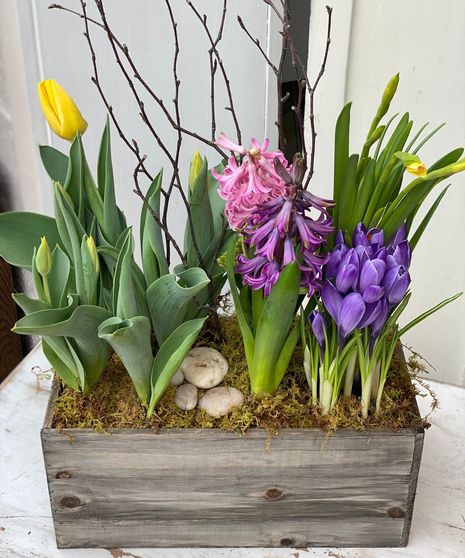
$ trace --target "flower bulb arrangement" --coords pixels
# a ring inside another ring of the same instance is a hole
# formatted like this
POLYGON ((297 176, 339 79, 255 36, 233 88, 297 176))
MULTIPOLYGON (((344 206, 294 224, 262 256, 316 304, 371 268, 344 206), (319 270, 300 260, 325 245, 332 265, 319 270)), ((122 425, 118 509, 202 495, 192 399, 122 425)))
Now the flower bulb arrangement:
MULTIPOLYGON (((275 79, 279 91, 276 138, 243 140, 232 84, 219 51, 229 4, 224 0, 219 27, 215 30, 193 2, 186 1, 209 41, 211 134, 186 128, 181 113, 179 72, 180 32, 171 1, 164 1, 173 34, 173 105, 169 107, 138 68, 129 47, 115 34, 102 0, 95 0, 96 17, 89 17, 84 0, 79 11, 55 4, 50 7, 82 18, 92 63, 92 79, 107 110, 107 120, 101 138, 96 169, 91 170, 84 149, 84 134, 89 126, 74 101, 56 80, 41 81, 37 89, 44 115, 54 133, 70 143, 67 155, 51 146, 39 147, 54 195, 54 217, 24 212, 0 214, 0 256, 12 265, 31 272, 35 297, 24 293, 13 294, 24 314, 13 329, 19 334, 41 336, 42 348, 59 381, 61 393, 77 393, 79 405, 88 405, 103 382, 109 385, 104 393, 117 391, 115 379, 110 372, 116 358, 131 381, 137 399, 127 398, 142 413, 147 427, 170 426, 160 419, 159 408, 174 405, 173 384, 187 359, 194 359, 195 349, 221 348, 227 327, 240 332, 234 349, 248 374, 248 385, 227 386, 245 392, 248 425, 261 424, 256 415, 285 416, 274 410, 280 400, 299 402, 296 425, 309 408, 319 427, 320 417, 340 416, 348 408, 358 428, 369 428, 373 418, 383 417, 386 388, 393 370, 393 360, 405 332, 454 300, 462 293, 437 303, 433 294, 432 307, 405 325, 399 323, 412 295, 410 274, 415 249, 449 187, 439 193, 421 220, 418 211, 441 182, 465 169, 462 147, 427 165, 420 157, 421 149, 441 127, 427 134, 425 126, 416 129, 408 113, 387 117, 400 77, 397 75, 389 81, 359 153, 352 153, 349 145, 351 103, 343 108, 337 120, 334 143, 334 190, 330 200, 322 197, 313 188, 317 133, 313 98, 326 68, 331 40, 332 8, 328 8, 327 40, 320 69, 313 82, 296 49, 289 2, 262 1, 281 25, 282 55, 277 66, 238 15, 238 26, 257 48, 275 79), (102 31, 106 35, 118 69, 126 81, 129 95, 156 148, 169 162, 169 169, 152 171, 136 140, 128 138, 99 76, 99 60, 92 34, 102 31), (122 208, 117 205, 118 177, 114 175, 111 136, 117 134, 134 156, 133 189, 142 202, 137 234, 128 225, 122 208), (300 151, 287 154, 283 109, 283 60, 288 52, 299 84, 294 110, 300 151), (169 149, 148 114, 145 95, 177 134, 175 149, 169 149), (213 168, 197 150, 192 158, 188 177, 180 171, 185 137, 193 138, 213 157, 213 168), (176 239, 169 216, 175 196, 186 217, 183 242, 176 239), (217 81, 222 78, 229 104, 223 125, 228 133, 218 132, 217 81), (303 103, 306 96, 311 111, 305 123, 303 103)), ((202 392, 199 408, 177 407, 172 416, 203 428, 202 392)), ((206 426, 225 425, 213 415, 206 426)), ((245 393, 235 395, 239 407, 245 393)), ((241 376, 230 370, 231 381, 241 376)), ((90 425, 79 417, 77 425, 90 425)), ((132 415, 132 408, 118 415, 132 415)))

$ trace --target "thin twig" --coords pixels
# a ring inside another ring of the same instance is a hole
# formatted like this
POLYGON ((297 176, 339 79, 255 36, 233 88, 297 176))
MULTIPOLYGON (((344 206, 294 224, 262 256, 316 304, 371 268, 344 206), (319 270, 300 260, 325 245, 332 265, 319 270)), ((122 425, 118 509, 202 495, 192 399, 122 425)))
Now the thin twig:
POLYGON ((278 75, 278 69, 273 63, 264 50, 258 38, 254 38, 246 26, 240 15, 238 15, 237 20, 240 26, 249 38, 256 46, 261 54, 276 76, 278 75))
POLYGON ((227 92, 229 105, 226 109, 230 112, 235 126, 238 144, 242 145, 242 136, 234 103, 230 81, 218 49, 218 45, 223 37, 223 33, 227 11, 227 0, 223 0, 223 8, 218 32, 215 39, 213 37, 207 23, 207 18, 204 13, 203 17, 190 0, 186 0, 189 5, 201 23, 209 40, 211 47, 209 50, 211 78, 212 132, 212 138, 214 138, 216 133, 214 87, 214 76, 216 72, 216 66, 212 63, 213 54, 220 69, 227 92))

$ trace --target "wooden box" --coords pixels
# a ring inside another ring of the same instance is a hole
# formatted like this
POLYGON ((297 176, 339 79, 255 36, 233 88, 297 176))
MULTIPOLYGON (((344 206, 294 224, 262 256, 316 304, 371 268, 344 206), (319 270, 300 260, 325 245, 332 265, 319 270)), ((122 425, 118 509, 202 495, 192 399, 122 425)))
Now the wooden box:
POLYGON ((287 429, 271 439, 264 430, 254 429, 242 436, 220 430, 115 430, 105 435, 88 429, 75 429, 59 432, 50 426, 58 387, 55 383, 41 436, 58 548, 83 547, 305 547, 316 546, 359 547, 394 547, 407 545, 421 458, 424 433, 419 416, 417 428, 373 431, 339 430, 330 436, 317 429, 287 429))

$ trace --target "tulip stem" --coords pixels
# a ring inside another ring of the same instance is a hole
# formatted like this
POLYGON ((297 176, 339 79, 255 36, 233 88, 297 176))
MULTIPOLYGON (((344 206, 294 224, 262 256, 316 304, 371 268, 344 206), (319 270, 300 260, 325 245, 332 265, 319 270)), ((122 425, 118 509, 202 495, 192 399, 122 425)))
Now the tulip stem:
POLYGON ((42 278, 44 292, 46 299, 46 301, 50 304, 52 303, 51 299, 51 295, 49 285, 48 279, 47 275, 43 275, 42 278))

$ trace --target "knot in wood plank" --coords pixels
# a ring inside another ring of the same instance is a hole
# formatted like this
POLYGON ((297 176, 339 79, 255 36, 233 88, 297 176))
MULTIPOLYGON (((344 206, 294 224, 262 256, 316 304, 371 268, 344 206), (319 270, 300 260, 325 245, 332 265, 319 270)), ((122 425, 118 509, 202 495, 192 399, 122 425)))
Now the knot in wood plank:
POLYGON ((284 494, 283 494, 282 490, 276 487, 272 487, 267 489, 263 495, 263 498, 267 500, 272 500, 272 501, 281 499, 282 498, 284 494))

